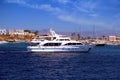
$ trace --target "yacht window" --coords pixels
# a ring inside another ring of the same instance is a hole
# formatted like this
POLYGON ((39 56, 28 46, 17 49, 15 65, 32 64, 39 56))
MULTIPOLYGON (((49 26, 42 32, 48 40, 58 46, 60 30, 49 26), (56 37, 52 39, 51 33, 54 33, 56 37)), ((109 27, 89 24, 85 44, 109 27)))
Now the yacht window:
POLYGON ((82 43, 77 43, 77 45, 82 45, 82 43))
POLYGON ((69 39, 65 39, 65 41, 71 41, 69 39))
POLYGON ((68 44, 64 44, 67 45, 82 45, 82 43, 66 43, 68 44))
POLYGON ((60 43, 48 43, 44 44, 44 46, 60 46, 62 44, 60 43))
POLYGON ((58 41, 59 41, 59 39, 55 40, 58 41))
POLYGON ((62 39, 60 39, 60 41, 65 41, 62 39))
POLYGON ((35 46, 39 45, 39 43, 30 43, 30 46, 35 46))
POLYGON ((53 37, 53 40, 57 38, 55 37, 53 37))
POLYGON ((43 41, 44 41, 44 39, 40 40, 43 41))
POLYGON ((59 41, 71 41, 68 39, 59 39, 59 41))

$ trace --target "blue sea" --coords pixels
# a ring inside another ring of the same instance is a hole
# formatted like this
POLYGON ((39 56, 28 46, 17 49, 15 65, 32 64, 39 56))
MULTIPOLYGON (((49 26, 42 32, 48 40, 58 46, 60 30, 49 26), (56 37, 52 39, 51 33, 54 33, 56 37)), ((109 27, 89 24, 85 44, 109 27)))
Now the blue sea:
POLYGON ((11 43, 7 44, 0 44, 0 80, 120 80, 120 46, 111 46, 95 47, 88 53, 33 53, 27 52, 26 46, 27 48, 28 44, 29 43, 19 43, 17 44, 11 43))

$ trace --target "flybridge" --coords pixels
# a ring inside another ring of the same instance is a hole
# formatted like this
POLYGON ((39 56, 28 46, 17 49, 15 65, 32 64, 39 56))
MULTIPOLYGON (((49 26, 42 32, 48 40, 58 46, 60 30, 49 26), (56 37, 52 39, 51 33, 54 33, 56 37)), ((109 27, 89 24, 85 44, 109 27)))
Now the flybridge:
POLYGON ((57 41, 70 41, 70 37, 65 36, 57 34, 54 30, 50 29, 50 36, 55 37, 57 41))
POLYGON ((54 32, 52 29, 49 30, 50 32, 49 36, 56 37, 60 37, 60 34, 59 36, 56 32, 55 34, 55 30, 54 32))

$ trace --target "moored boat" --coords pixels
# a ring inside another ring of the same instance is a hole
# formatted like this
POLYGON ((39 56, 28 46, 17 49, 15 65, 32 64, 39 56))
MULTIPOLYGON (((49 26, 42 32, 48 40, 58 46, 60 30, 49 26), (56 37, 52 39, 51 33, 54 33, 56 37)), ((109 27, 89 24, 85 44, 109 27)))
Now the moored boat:
POLYGON ((107 44, 104 42, 97 41, 95 42, 91 42, 93 45, 98 46, 105 46, 107 44))
POLYGON ((9 43, 7 41, 0 41, 0 45, 1 44, 9 43))
POLYGON ((103 43, 97 43, 96 46, 105 46, 107 44, 103 43))

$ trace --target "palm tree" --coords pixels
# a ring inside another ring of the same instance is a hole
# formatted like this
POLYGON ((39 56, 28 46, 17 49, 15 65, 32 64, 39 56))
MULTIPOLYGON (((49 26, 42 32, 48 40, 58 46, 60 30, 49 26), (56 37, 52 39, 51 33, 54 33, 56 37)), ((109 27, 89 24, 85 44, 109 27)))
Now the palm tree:
POLYGON ((38 35, 39 31, 37 30, 34 32, 32 32, 36 35, 38 35))
POLYGON ((80 34, 79 33, 77 35, 79 41, 80 37, 80 34))
POLYGON ((72 34, 71 32, 71 36, 74 37, 76 37, 74 36, 76 35, 74 31, 72 34))
POLYGON ((87 36, 87 39, 91 39, 91 37, 89 36, 87 36))
POLYGON ((104 36, 103 34, 102 39, 105 39, 105 35, 104 36))
POLYGON ((31 32, 31 30, 24 30, 24 32, 32 33, 31 32))

